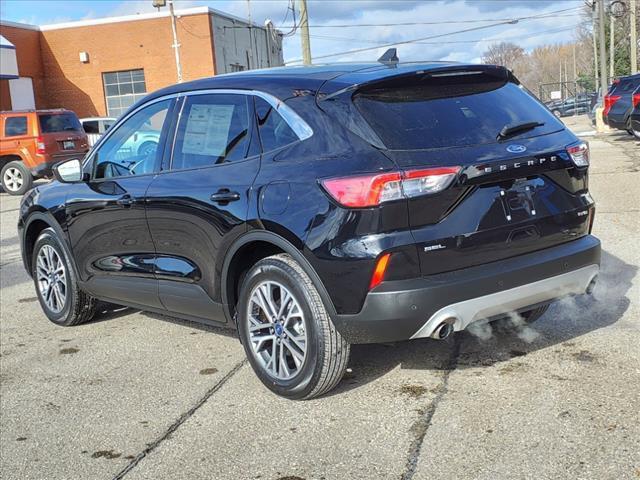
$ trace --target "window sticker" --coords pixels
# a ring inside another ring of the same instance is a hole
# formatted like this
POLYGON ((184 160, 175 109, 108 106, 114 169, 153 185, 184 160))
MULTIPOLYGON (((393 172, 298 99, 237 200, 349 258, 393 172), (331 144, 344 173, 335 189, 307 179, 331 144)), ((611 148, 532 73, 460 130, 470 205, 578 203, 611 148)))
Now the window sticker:
POLYGON ((229 132, 234 109, 234 105, 192 104, 186 126, 182 148, 182 153, 220 157, 223 157, 226 153, 229 132))

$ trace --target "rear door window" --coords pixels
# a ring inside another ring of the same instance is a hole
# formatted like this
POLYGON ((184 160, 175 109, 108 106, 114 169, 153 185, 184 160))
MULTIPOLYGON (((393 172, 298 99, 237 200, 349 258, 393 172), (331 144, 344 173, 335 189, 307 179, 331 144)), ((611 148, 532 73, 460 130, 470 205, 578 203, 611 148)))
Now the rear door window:
POLYGON ((41 133, 45 134, 72 131, 76 131, 78 132, 83 131, 81 123, 75 114, 71 113, 58 113, 54 114, 40 114, 38 115, 41 133))
POLYGON ((232 94, 207 94, 188 96, 185 101, 178 126, 172 160, 172 170, 199 168, 241 160, 248 156, 251 130, 249 99, 246 95, 232 94))
POLYGON ((507 125, 514 125, 531 122, 539 122, 543 125, 522 133, 511 138, 527 138, 561 130, 563 126, 540 102, 518 85, 486 74, 468 74, 414 79, 406 84, 398 84, 385 88, 374 88, 356 93, 354 101, 357 108, 389 150, 407 150, 470 146, 497 142, 499 132, 507 125))
POLYGON ((27 135, 27 116, 17 116, 15 117, 5 117, 5 129, 4 133, 6 137, 27 135))

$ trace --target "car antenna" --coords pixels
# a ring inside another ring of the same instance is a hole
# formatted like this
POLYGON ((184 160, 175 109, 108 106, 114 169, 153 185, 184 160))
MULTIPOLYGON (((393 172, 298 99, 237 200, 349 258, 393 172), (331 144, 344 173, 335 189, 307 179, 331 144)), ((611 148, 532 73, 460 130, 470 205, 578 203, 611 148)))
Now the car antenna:
POLYGON ((382 56, 378 58, 378 62, 388 65, 392 66, 396 66, 399 61, 397 54, 397 48, 389 48, 382 56))

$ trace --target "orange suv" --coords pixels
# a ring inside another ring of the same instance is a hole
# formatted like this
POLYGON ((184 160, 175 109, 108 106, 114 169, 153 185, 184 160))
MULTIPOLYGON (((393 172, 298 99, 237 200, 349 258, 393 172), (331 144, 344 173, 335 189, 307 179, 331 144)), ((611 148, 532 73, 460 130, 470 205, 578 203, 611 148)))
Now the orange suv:
POLYGON ((22 195, 31 188, 34 178, 48 177, 52 175, 52 166, 57 163, 75 157, 83 157, 89 149, 88 139, 75 113, 67 110, 58 109, 54 110, 37 110, 0 112, 0 153, 1 183, 4 191, 12 195, 22 195))

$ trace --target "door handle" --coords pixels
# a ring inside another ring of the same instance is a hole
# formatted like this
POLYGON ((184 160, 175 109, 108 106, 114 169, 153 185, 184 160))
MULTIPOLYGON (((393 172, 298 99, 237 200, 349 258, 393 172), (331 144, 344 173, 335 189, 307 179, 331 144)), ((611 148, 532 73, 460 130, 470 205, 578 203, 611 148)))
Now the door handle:
POLYGON ((214 202, 221 204, 226 204, 230 202, 239 200, 241 195, 237 192, 231 191, 228 189, 220 189, 219 191, 211 195, 210 199, 214 202))
POLYGON ((129 195, 128 194, 121 197, 116 200, 116 204, 125 207, 129 207, 135 203, 135 199, 129 195))

